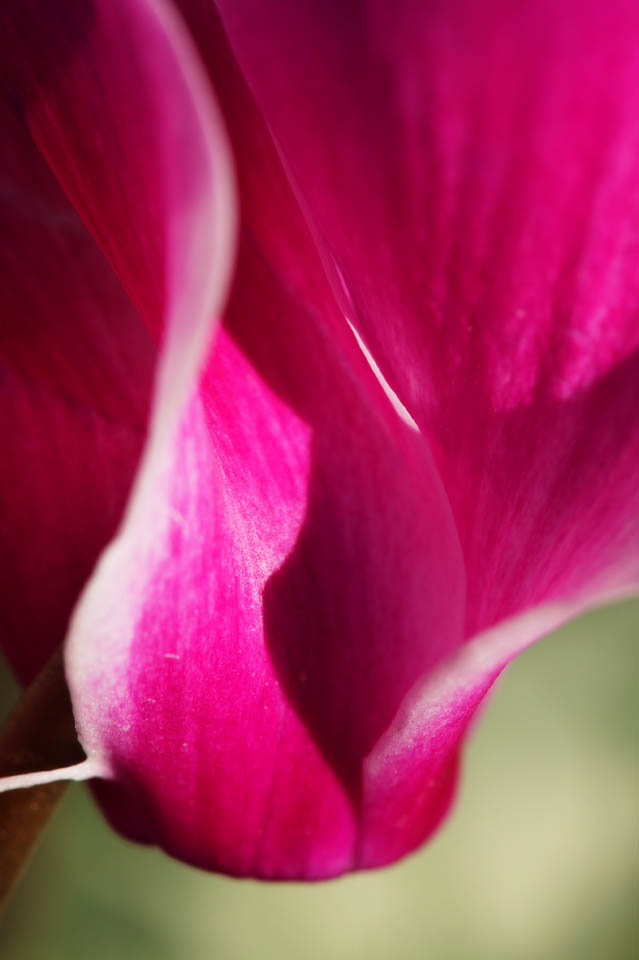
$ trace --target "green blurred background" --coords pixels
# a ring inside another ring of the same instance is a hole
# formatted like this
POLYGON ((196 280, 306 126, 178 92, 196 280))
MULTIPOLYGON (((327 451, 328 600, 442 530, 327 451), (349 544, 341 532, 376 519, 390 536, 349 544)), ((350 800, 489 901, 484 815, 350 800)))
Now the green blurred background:
MULTIPOLYGON (((110 832, 82 786, 71 786, 12 903, 0 936, 0 955, 7 960, 253 960, 316 960, 399 960, 471 958, 475 960, 627 960, 639 956, 639 697, 639 603, 628 603, 596 612, 554 634, 521 656, 505 675, 470 739, 457 806, 444 829, 425 849, 392 868, 312 886, 272 885, 214 877, 182 866, 157 851, 132 846, 110 832)), ((5 675, 1 692, 7 709, 16 691, 5 675)))

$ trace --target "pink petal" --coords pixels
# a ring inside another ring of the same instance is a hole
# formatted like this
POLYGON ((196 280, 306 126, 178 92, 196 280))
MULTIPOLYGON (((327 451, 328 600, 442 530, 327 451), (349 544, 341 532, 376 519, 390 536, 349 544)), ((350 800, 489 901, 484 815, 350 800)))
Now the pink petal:
POLYGON ((639 433, 636 410, 639 369, 639 167, 639 7, 632 0, 491 2, 327 4, 318 0, 282 0, 268 5, 222 0, 219 5, 234 48, 300 192, 314 231, 325 239, 351 297, 354 321, 386 377, 432 446, 456 519, 468 573, 467 636, 538 603, 627 590, 639 583, 639 433))
POLYGON ((5 465, 0 475, 0 513, 3 519, 0 558, 3 620, 2 647, 21 679, 28 683, 64 638, 70 612, 103 546, 110 540, 120 519, 144 439, 156 348, 117 280, 39 154, 22 123, 4 105, 0 105, 3 243, 0 247, 0 274, 2 278, 2 320, 0 332, 0 431, 4 443, 5 465))
MULTIPOLYGON (((64 17, 43 0, 14 1, 2 12, 7 72, 13 95, 21 104, 32 136, 81 216, 88 224, 152 331, 157 335, 172 314, 187 316, 190 303, 182 301, 196 288, 199 300, 219 302, 227 282, 232 252, 233 192, 227 147, 215 105, 193 57, 189 39, 171 7, 159 0, 91 0, 90 4, 68 0, 64 17), (210 270, 210 253, 215 253, 217 270, 210 270)), ((189 333, 189 350, 195 357, 204 351, 199 339, 210 339, 211 320, 199 303, 199 318, 168 325, 173 335, 189 333)))
MULTIPOLYGON (((227 184, 222 136, 187 42, 163 7, 102 3, 86 61, 74 51, 75 81, 31 109, 35 136, 153 330, 167 330, 149 441, 124 525, 103 559, 76 612, 68 647, 69 672, 81 736, 92 763, 117 780, 102 793, 114 822, 138 839, 154 840, 191 862, 242 874, 318 877, 390 861, 423 841, 445 812, 453 788, 458 744, 479 701, 509 657, 577 604, 627 585, 636 539, 632 529, 630 398, 628 325, 615 318, 612 341, 576 313, 576 369, 555 324, 559 306, 542 323, 534 274, 529 340, 507 323, 530 257, 538 268, 536 205, 528 197, 520 144, 504 166, 524 201, 513 216, 495 213, 492 185, 500 170, 475 159, 514 139, 494 132, 490 109, 471 137, 464 179, 450 142, 469 119, 464 90, 508 94, 502 62, 519 67, 508 17, 500 55, 481 61, 496 24, 489 17, 458 32, 477 60, 457 53, 457 23, 446 45, 426 14, 425 31, 435 33, 433 79, 452 46, 455 69, 441 74, 458 120, 425 127, 441 134, 442 188, 428 193, 430 135, 422 136, 422 41, 414 20, 380 21, 369 45, 365 16, 353 32, 333 14, 311 21, 299 5, 274 22, 285 56, 260 77, 260 51, 243 49, 242 8, 237 5, 232 34, 303 194, 311 240, 259 119, 220 43, 210 8, 194 0, 183 3, 215 77, 238 156, 244 219, 239 271, 227 319, 198 391, 194 380, 228 269, 228 231, 211 188, 193 200, 195 174, 212 169, 227 184), (122 155, 98 142, 83 114, 66 134, 67 94, 104 69, 95 93, 104 94, 108 45, 123 30, 137 56, 111 64, 116 77, 135 75, 133 104, 152 102, 170 129, 185 113, 206 131, 185 164, 153 160, 171 139, 162 123, 139 132, 124 108, 125 153, 139 190, 122 188, 134 217, 130 235, 110 178, 122 155), (470 577, 469 633, 541 600, 566 601, 482 635, 462 649, 463 575, 454 524, 425 442, 396 418, 353 341, 325 281, 324 270, 346 283, 340 299, 432 444, 450 492, 470 577), (507 243, 493 262, 470 242, 505 215, 507 243), (158 224, 151 199, 159 195, 171 215, 158 224), (517 281, 512 293, 496 284, 506 267, 517 281), (313 247, 322 231, 327 240, 321 265, 313 247), (209 246, 201 238, 211 221, 220 226, 209 246), (298 91, 314 107, 305 126, 298 91), (399 112, 380 95, 398 91, 399 112), (541 353, 551 332, 560 348, 541 353), (283 113, 277 83, 287 82, 283 113)), ((563 267, 577 229, 573 221, 586 190, 577 171, 575 194, 557 199, 557 255, 563 267)), ((515 34, 535 51, 535 32, 515 20, 515 34)), ((546 60, 538 56, 527 76, 543 80, 546 60)), ((551 171, 567 158, 540 150, 551 171)), ((617 270, 621 292, 628 290, 624 263, 617 270)))
MULTIPOLYGON (((217 338, 202 384, 183 413, 178 436, 163 429, 153 437, 127 519, 76 611, 68 648, 69 671, 80 734, 88 754, 101 760, 118 782, 100 792, 115 825, 138 839, 159 841, 169 852, 196 864, 241 875, 321 878, 361 866, 365 758, 388 727, 410 687, 460 644, 463 613, 463 569, 448 506, 427 448, 391 408, 334 301, 313 243, 279 166, 270 138, 223 49, 215 48, 224 72, 224 96, 236 106, 228 115, 237 153, 244 218, 238 270, 224 329, 217 338)), ((421 840, 435 823, 432 808, 420 820, 421 840)), ((161 394, 154 412, 155 423, 165 424, 161 394)))
POLYGON ((162 5, 142 0, 69 5, 65 15, 45 2, 5 4, 0 17, 4 67, 14 115, 4 106, 2 117, 7 227, 3 246, 5 293, 9 311, 2 330, 7 402, 3 406, 4 435, 14 458, 13 470, 3 476, 1 492, 9 522, 3 555, 9 632, 4 641, 20 674, 28 680, 63 638, 71 608, 98 555, 119 521, 144 439, 156 346, 74 210, 84 218, 156 337, 164 324, 175 343, 171 355, 179 370, 160 370, 158 390, 167 377, 177 411, 211 338, 212 310, 220 303, 228 278, 232 248, 232 189, 228 152, 208 89, 194 67, 184 31, 162 5), (30 133, 75 206, 70 205, 34 146, 30 133))
POLYGON ((112 263, 155 337, 165 321, 176 343, 172 355, 181 372, 163 371, 170 378, 174 405, 178 407, 210 338, 213 305, 220 302, 230 269, 232 189, 227 148, 208 89, 194 69, 184 32, 160 3, 133 2, 69 4, 64 13, 45 2, 4 4, 0 17, 3 69, 10 99, 2 114, 6 214, 3 346, 6 403, 2 405, 3 435, 13 457, 12 471, 4 472, 0 489, 7 524, 2 559, 8 625, 2 642, 21 676, 28 681, 63 638, 70 611, 100 551, 113 534, 123 508, 144 439, 152 368, 157 350, 125 294, 34 146, 31 136, 112 263))
MULTIPOLYGON (((631 165, 636 137, 636 10, 607 5, 598 16, 591 8, 530 6, 515 14, 494 4, 474 16, 471 4, 435 11, 431 5, 353 6, 316 4, 245 5, 221 3, 231 39, 276 136, 314 234, 327 239, 327 258, 348 288, 340 300, 372 347, 385 373, 432 443, 452 501, 466 557, 470 590, 466 634, 482 633, 416 684, 364 761, 357 865, 387 863, 421 843, 445 812, 453 789, 460 743, 479 704, 505 664, 527 644, 586 607, 626 592, 638 582, 636 394, 636 169, 631 165), (557 28, 556 48, 549 47, 546 11, 557 28)), ((235 117, 238 103, 225 85, 219 52, 208 46, 218 30, 209 4, 195 0, 180 2, 217 83, 224 108, 235 117)))

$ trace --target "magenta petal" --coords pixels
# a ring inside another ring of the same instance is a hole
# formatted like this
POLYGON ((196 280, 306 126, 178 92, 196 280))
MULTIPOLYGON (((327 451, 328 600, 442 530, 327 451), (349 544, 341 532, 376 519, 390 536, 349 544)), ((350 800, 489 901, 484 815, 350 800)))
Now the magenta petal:
POLYGON ((42 4, 15 5, 10 26, 14 98, 37 144, 161 346, 150 432, 126 515, 75 610, 66 661, 79 732, 91 764, 111 780, 99 793, 112 821, 129 836, 158 843, 189 862, 242 875, 316 878, 391 861, 421 843, 443 817, 453 793, 459 745, 479 702, 510 657, 569 612, 630 585, 636 573, 636 432, 632 415, 636 335, 630 304, 633 290, 630 149, 636 100, 629 81, 633 63, 615 0, 599 14, 570 2, 557 12, 555 44, 547 45, 546 4, 490 4, 478 15, 473 4, 334 5, 283 2, 266 7, 222 4, 235 46, 270 127, 242 84, 207 0, 183 0, 182 6, 225 110, 237 158, 243 219, 237 274, 222 330, 207 361, 207 345, 226 292, 233 246, 232 189, 225 135, 185 29, 163 4, 146 0, 95 0, 59 43, 42 4), (347 327, 350 317, 423 432, 412 431, 394 412, 347 327), (42 30, 24 29, 42 5, 42 30))
MULTIPOLYGON (((237 154, 244 219, 238 271, 223 330, 217 337, 203 381, 183 413, 178 435, 159 429, 151 444, 126 523, 106 554, 76 613, 68 646, 69 673, 80 734, 89 755, 101 759, 117 782, 100 792, 114 823, 135 838, 155 841, 192 863, 237 874, 287 878, 330 876, 362 865, 366 757, 392 721, 406 693, 437 662, 457 649, 462 638, 464 571, 450 510, 430 456, 418 435, 399 419, 381 390, 334 301, 314 245, 281 170, 268 135, 239 83, 227 77, 225 91, 242 108, 230 115, 237 154)), ((430 813, 412 828, 421 841, 434 824, 430 813)), ((161 394, 153 415, 160 428, 164 423, 161 394)), ((377 862, 387 856, 379 843, 377 862)))
POLYGON ((338 263, 355 308, 355 322, 384 373, 431 443, 454 513, 465 555, 469 593, 466 630, 468 637, 537 603, 587 596, 606 582, 611 595, 639 582, 639 441, 636 411, 639 329, 639 6, 630 0, 599 3, 502 0, 336 4, 313 0, 284 0, 266 5, 223 0, 219 5, 234 49, 304 199, 306 212, 338 263))
POLYGON ((28 680, 63 638, 70 611, 100 551, 118 524, 144 439, 156 347, 130 301, 83 226, 78 211, 111 262, 155 337, 165 323, 178 348, 171 353, 182 373, 169 372, 174 404, 179 405, 210 338, 213 311, 222 299, 232 258, 232 188, 228 153, 212 99, 197 69, 183 29, 161 2, 50 3, 5 3, 0 13, 2 70, 8 96, 2 114, 5 221, 2 348, 4 369, 3 437, 13 452, 13 470, 4 472, 0 491, 6 518, 3 560, 8 626, 2 643, 22 677, 28 680), (34 145, 34 141, 72 202, 67 200, 34 145))
MULTIPOLYGON (((132 525, 107 559, 78 613, 69 651, 79 729, 86 746, 108 759, 126 792, 114 821, 132 835, 159 841, 171 852, 193 863, 234 873, 276 877, 322 877, 360 866, 363 761, 389 724, 408 689, 461 637, 462 593, 454 530, 431 464, 414 449, 411 436, 392 438, 354 390, 341 386, 313 336, 318 355, 300 358, 300 374, 308 379, 306 420, 295 414, 266 387, 231 341, 222 336, 217 342, 205 396, 194 404, 176 448, 169 503, 150 498, 139 518, 147 537, 132 525), (313 410, 313 384, 321 377, 332 387, 333 403, 318 395, 313 410), (131 550, 130 584, 120 579, 131 550), (123 601, 114 609, 110 598, 117 592, 123 601)), ((260 316, 273 339, 278 327, 263 309, 260 316)), ((253 289, 263 294, 256 271, 253 289)))
POLYGON ((21 679, 27 683, 60 644, 66 632, 70 612, 102 548, 112 536, 121 517, 144 439, 156 348, 119 283, 31 141, 23 125, 2 103, 0 107, 2 191, 1 196, 3 238, 0 250, 2 317, 0 324, 0 433, 3 441, 4 467, 0 475, 0 512, 2 519, 0 574, 3 621, 1 645, 21 679))
POLYGON ((211 320, 204 307, 221 302, 233 256, 232 230, 234 193, 227 145, 217 110, 185 30, 171 6, 160 0, 65 0, 63 13, 42 0, 15 1, 2 11, 5 68, 12 96, 23 113, 33 138, 83 219, 89 226, 151 330, 157 335, 167 323, 171 335, 188 336, 192 355, 200 357, 211 332, 211 320), (198 317, 183 319, 194 307, 187 300, 197 289, 198 317), (211 270, 211 255, 215 257, 216 270, 211 270))

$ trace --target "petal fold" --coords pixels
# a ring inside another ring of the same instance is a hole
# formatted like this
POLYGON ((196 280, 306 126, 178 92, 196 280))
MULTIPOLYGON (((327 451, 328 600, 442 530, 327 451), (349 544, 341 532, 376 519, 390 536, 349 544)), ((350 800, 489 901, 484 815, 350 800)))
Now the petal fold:
POLYGON ((274 135, 311 221, 335 258, 354 307, 353 321, 388 381, 431 444, 456 519, 468 574, 467 636, 471 636, 534 605, 594 594, 605 580, 612 596, 639 584, 638 424, 636 415, 639 330, 639 7, 628 0, 600 3, 492 0, 488 3, 364 2, 349 4, 281 0, 269 5, 219 0, 230 41, 274 135))
MULTIPOLYGON (((115 781, 99 792, 114 824, 134 838, 155 841, 189 862, 235 874, 283 878, 322 878, 361 866, 365 758, 388 727, 409 688, 461 642, 464 595, 463 568, 448 503, 427 448, 395 412, 370 369, 326 281, 325 270, 263 122, 218 31, 208 62, 217 64, 216 89, 225 106, 237 160, 243 217, 238 268, 225 320, 175 436, 164 436, 166 460, 148 459, 122 534, 109 548, 74 617, 69 646, 70 672, 82 741, 88 753, 110 763, 115 781)), ((422 822, 422 838, 432 826, 431 812, 422 822)), ((154 416, 162 424, 161 395, 154 416)))

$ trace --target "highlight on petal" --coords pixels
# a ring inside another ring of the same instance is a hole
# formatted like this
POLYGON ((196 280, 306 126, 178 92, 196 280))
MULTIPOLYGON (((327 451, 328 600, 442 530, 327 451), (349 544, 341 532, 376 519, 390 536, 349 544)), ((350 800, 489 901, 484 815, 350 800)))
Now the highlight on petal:
MULTIPOLYGON (((100 787, 99 795, 113 823, 135 839, 154 841, 189 862, 235 874, 284 878, 322 878, 361 866, 364 760, 393 718, 409 688, 461 642, 464 590, 462 561, 447 502, 427 447, 393 410, 333 298, 321 261, 261 119, 218 34, 214 52, 221 71, 219 95, 236 101, 227 114, 237 159, 244 217, 237 273, 224 323, 176 435, 163 434, 167 459, 148 456, 122 532, 108 549, 75 614, 68 646, 69 673, 80 735, 88 754, 112 766, 113 782, 100 787)), ((162 426, 162 395, 157 396, 154 418, 162 426)), ((422 838, 433 826, 430 811, 422 823, 422 838)))
POLYGON ((463 548, 468 578, 467 633, 469 637, 536 604, 585 596, 604 578, 613 594, 639 584, 639 429, 635 411, 639 371, 639 6, 627 0, 599 3, 495 0, 480 7, 471 1, 348 4, 284 0, 267 5, 221 0, 219 7, 234 50, 270 126, 316 235, 324 239, 347 290, 354 324, 388 382, 430 443, 450 500, 463 548))

